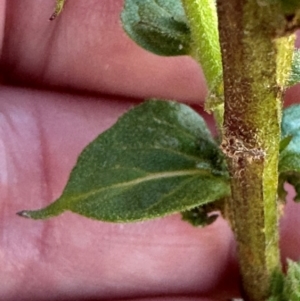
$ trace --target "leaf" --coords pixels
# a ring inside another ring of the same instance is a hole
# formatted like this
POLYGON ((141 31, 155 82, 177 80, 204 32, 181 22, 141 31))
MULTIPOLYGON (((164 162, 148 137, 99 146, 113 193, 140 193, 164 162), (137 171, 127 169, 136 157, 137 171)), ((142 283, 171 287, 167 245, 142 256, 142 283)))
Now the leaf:
POLYGON ((288 266, 286 275, 279 271, 273 273, 271 281, 271 296, 267 301, 300 301, 300 263, 294 262, 290 260, 287 260, 288 266))
MULTIPOLYGON (((182 220, 186 221, 195 227, 203 227, 211 224, 217 219, 218 215, 219 214, 213 214, 209 215, 210 209, 209 211, 210 208, 207 208, 207 205, 203 205, 186 211, 181 212, 182 218, 182 220)), ((208 206, 209 207, 209 203, 208 206)))
POLYGON ((300 299, 300 263, 297 263, 290 260, 288 260, 288 267, 287 274, 285 278, 284 289, 284 294, 285 300, 290 301, 299 301, 300 299))
POLYGON ((120 222, 136 221, 154 218, 186 210, 214 201, 230 194, 227 171, 220 150, 208 130, 203 119, 188 106, 174 102, 153 100, 144 103, 134 108, 121 117, 114 126, 99 136, 90 144, 86 148, 79 157, 76 165, 71 174, 62 196, 55 202, 43 209, 35 211, 21 211, 19 215, 36 219, 45 219, 59 214, 67 210, 92 218, 105 221, 120 222))
POLYGON ((279 151, 282 152, 289 144, 293 137, 292 135, 289 135, 281 139, 279 147, 279 151))
POLYGON ((180 0, 125 0, 124 10, 121 15, 122 24, 124 29, 131 39, 132 39, 139 45, 147 50, 159 55, 168 56, 185 55, 190 53, 190 46, 191 42, 190 31, 185 14, 185 13, 180 0))
POLYGON ((292 66, 291 71, 290 77, 287 84, 289 87, 297 84, 300 83, 300 50, 298 49, 296 49, 293 54, 292 66))
POLYGON ((272 275, 271 279, 271 283, 270 287, 271 297, 267 300, 270 301, 284 301, 283 291, 284 289, 284 275, 281 270, 275 270, 272 275))
MULTIPOLYGON (((294 186, 297 194, 295 198, 296 201, 300 201, 300 105, 294 105, 284 110, 281 127, 282 129, 282 141, 287 140, 283 143, 287 145, 283 149, 280 154, 279 163, 279 168, 281 183, 287 182, 294 186), (288 144, 286 142, 289 140, 288 144)), ((282 193, 284 192, 280 187, 282 193)))

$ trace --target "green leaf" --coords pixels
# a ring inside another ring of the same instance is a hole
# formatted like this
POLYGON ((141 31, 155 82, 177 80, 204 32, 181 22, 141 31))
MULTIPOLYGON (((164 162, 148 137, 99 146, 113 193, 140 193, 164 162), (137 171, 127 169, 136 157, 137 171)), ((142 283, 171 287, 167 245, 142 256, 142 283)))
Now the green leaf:
POLYGON ((300 301, 300 263, 294 262, 290 260, 287 260, 288 266, 286 275, 279 271, 277 271, 272 275, 271 284, 271 296, 267 301, 300 301))
POLYGON ((71 173, 68 183, 61 197, 55 202, 43 209, 35 211, 21 211, 19 215, 36 219, 42 219, 57 215, 67 210, 92 218, 105 221, 120 222, 136 221, 154 218, 186 210, 214 201, 230 194, 227 171, 220 150, 208 130, 203 119, 188 106, 174 102, 153 100, 144 103, 134 108, 121 117, 114 126, 96 138, 81 154, 75 167, 71 173))
POLYGON ((180 0, 125 0, 124 10, 121 15, 122 24, 124 29, 131 39, 132 39, 139 45, 147 50, 159 55, 168 56, 185 55, 190 53, 190 46, 191 42, 190 31, 185 14, 185 13, 180 0))
POLYGON ((297 84, 300 83, 300 50, 298 49, 296 49, 293 54, 293 58, 291 72, 290 77, 288 81, 287 86, 289 86, 289 87, 297 84))
POLYGON ((279 167, 279 172, 286 172, 293 171, 300 172, 300 147, 299 149, 300 143, 300 105, 294 105, 285 109, 283 112, 281 128, 282 133, 281 148, 279 167))
POLYGON ((271 290, 271 297, 267 300, 270 301, 285 301, 284 298, 283 294, 284 286, 284 274, 279 270, 277 270, 273 272, 271 279, 270 292, 271 290))
POLYGON ((218 215, 219 214, 209 214, 210 212, 209 204, 205 205, 194 208, 191 209, 183 212, 181 212, 182 218, 182 220, 186 221, 195 227, 203 227, 211 224, 217 219, 218 215))
MULTIPOLYGON (((300 105, 294 105, 284 110, 281 127, 282 129, 282 141, 287 140, 282 144, 287 144, 283 149, 280 154, 279 165, 281 187, 285 181, 293 185, 295 189, 297 194, 295 198, 296 201, 300 201, 300 105), (289 140, 288 144, 286 142, 289 140)), ((283 189, 279 188, 283 196, 283 189)))
POLYGON ((284 289, 284 294, 285 300, 290 301, 299 301, 300 299, 300 263, 297 263, 290 260, 288 260, 288 267, 287 274, 285 278, 284 289))
POLYGON ((279 149, 280 153, 281 152, 286 149, 286 148, 289 144, 293 137, 292 135, 288 135, 288 136, 282 138, 280 142, 279 149))

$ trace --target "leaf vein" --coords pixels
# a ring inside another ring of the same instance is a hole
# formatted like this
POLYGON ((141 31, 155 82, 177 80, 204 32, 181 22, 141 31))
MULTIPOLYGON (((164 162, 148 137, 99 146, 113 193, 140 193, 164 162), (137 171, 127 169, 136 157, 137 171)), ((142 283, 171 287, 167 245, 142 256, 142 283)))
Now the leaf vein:
POLYGON ((93 190, 86 193, 80 194, 75 197, 70 197, 70 201, 72 202, 76 202, 78 200, 84 199, 91 196, 106 190, 109 189, 113 189, 137 185, 144 182, 149 181, 166 178, 185 176, 190 176, 202 174, 212 174, 205 170, 198 169, 194 170, 184 170, 168 172, 154 173, 150 175, 140 178, 135 179, 130 181, 119 183, 93 190))

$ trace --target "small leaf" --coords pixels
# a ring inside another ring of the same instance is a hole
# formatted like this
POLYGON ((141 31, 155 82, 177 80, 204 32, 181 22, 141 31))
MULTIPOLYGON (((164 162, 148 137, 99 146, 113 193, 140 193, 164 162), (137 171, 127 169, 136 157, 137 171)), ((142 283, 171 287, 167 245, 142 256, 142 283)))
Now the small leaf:
POLYGON ((273 275, 271 281, 271 296, 267 301, 300 301, 300 263, 295 262, 288 260, 288 266, 286 275, 279 271, 276 271, 273 275))
MULTIPOLYGON (((293 185, 295 189, 297 194, 295 198, 296 201, 300 201, 300 105, 294 105, 284 110, 281 127, 282 129, 282 137, 284 137, 282 141, 286 139, 285 145, 288 139, 289 142, 283 149, 280 154, 279 164, 279 168, 281 183, 285 181, 293 185)), ((283 192, 283 191, 280 187, 280 191, 283 192)))
POLYGON ((293 171, 300 172, 300 161, 298 157, 300 157, 300 105, 294 105, 285 109, 283 112, 281 128, 282 134, 282 138, 280 146, 281 151, 280 155, 279 170, 281 172, 289 171, 293 171))
POLYGON ((281 152, 288 146, 293 137, 294 136, 290 135, 288 136, 287 136, 281 139, 279 149, 280 153, 281 152))
POLYGON ((266 301, 285 301, 283 296, 284 284, 284 280, 285 276, 284 275, 280 270, 275 270, 277 271, 273 272, 271 279, 270 292, 271 290, 271 297, 266 301))
POLYGON ((293 54, 292 66, 291 71, 290 77, 287 84, 289 87, 297 84, 300 83, 300 50, 298 49, 296 49, 293 54))
POLYGON ((214 201, 230 194, 228 175, 221 152, 208 130, 203 119, 188 106, 174 102, 158 101, 152 100, 137 106, 120 118, 114 126, 96 138, 79 156, 77 164, 71 173, 68 183, 61 197, 55 202, 43 209, 35 211, 21 211, 19 215, 36 219, 42 219, 57 215, 67 210, 92 218, 105 221, 120 222, 136 221, 158 217, 190 209, 214 201))
POLYGON ((217 219, 218 215, 219 214, 213 214, 209 215, 210 210, 208 209, 206 205, 204 205, 182 212, 181 211, 182 219, 182 220, 186 221, 195 227, 203 227, 211 224, 217 219))
POLYGON ((288 260, 288 267, 287 274, 285 278, 284 289, 284 294, 285 300, 290 301, 299 301, 300 299, 300 263, 297 263, 290 260, 288 260))
POLYGON ((184 55, 189 54, 191 41, 190 32, 185 13, 180 0, 125 0, 124 9, 121 16, 123 27, 127 34, 139 45, 147 50, 159 55, 167 56, 184 55))

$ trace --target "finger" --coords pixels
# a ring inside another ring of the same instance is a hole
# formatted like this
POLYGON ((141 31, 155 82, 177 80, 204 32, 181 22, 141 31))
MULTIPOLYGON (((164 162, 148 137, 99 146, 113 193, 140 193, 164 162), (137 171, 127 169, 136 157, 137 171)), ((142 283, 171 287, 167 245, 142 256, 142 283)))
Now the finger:
POLYGON ((23 209, 33 209, 42 207, 54 200, 60 195, 78 155, 82 148, 100 132, 108 128, 120 114, 130 107, 133 103, 70 96, 24 90, 14 90, 2 88, 0 105, 1 117, 1 149, 0 230, 1 262, 0 279, 6 279, 0 283, 0 300, 16 300, 20 294, 29 300, 40 300, 46 297, 60 299, 75 298, 128 298, 185 295, 199 296, 208 295, 225 298, 237 291, 237 272, 232 234, 226 222, 220 218, 213 224, 203 229, 196 229, 181 221, 178 215, 147 222, 132 224, 111 224, 94 221, 69 212, 47 221, 34 221, 18 217, 15 213, 23 209))
POLYGON ((142 49, 129 39, 121 28, 119 17, 123 4, 121 0, 83 1, 85 0, 68 1, 63 12, 56 20, 49 22, 48 20, 54 8, 55 1, 46 1, 16 0, 7 2, 7 9, 4 44, 1 62, 3 72, 8 83, 66 89, 128 96, 138 98, 159 97, 198 102, 203 101, 206 91, 202 74, 197 64, 190 57, 179 57, 167 58, 154 55, 142 49))
POLYGON ((165 297, 161 298, 150 298, 144 299, 146 298, 140 299, 136 299, 133 301, 217 301, 217 299, 196 297, 165 297))
POLYGON ((5 18, 5 13, 6 5, 5 0, 0 0, 0 17, 1 15, 0 24, 0 49, 2 49, 2 45, 4 34, 5 18))
POLYGON ((298 84, 294 86, 287 90, 285 98, 285 103, 284 101, 285 106, 289 106, 293 104, 298 103, 300 102, 300 85, 298 84))
MULTIPOLYGON (((0 53, 2 53, 2 49, 4 36, 5 20, 5 11, 6 5, 5 0, 0 0, 0 53)), ((0 83, 4 82, 3 81, 2 76, 3 76, 0 72, 0 83)))
MULTIPOLYGON (((143 50, 134 44, 122 31, 119 20, 119 15, 124 1, 118 0, 88 1, 78 0, 67 5, 62 15, 52 23, 46 21, 55 4, 51 1, 41 4, 35 1, 25 0, 8 1, 7 10, 6 25, 3 54, 1 63, 7 82, 12 83, 71 89, 100 93, 117 94, 139 98, 160 97, 189 101, 198 103, 204 100, 206 91, 202 74, 197 64, 188 57, 170 58, 158 57, 143 50)), ((296 93, 288 92, 287 103, 297 102, 296 93)))

